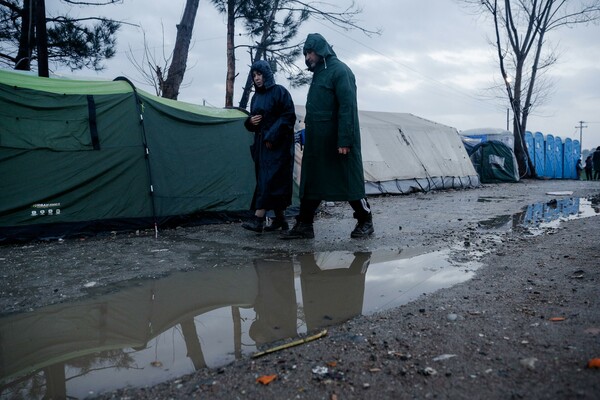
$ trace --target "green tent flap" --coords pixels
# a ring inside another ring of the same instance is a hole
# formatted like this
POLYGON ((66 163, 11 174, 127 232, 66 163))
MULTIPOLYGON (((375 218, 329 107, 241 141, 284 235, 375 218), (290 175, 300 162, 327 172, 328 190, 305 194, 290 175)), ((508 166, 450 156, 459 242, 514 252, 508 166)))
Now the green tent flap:
POLYGON ((206 213, 234 212, 247 210, 254 190, 254 168, 249 151, 252 138, 243 125, 247 113, 232 109, 215 109, 164 99, 138 91, 127 81, 103 82, 41 78, 0 70, 0 229, 0 242, 62 236, 94 231, 140 228, 167 224, 175 218, 206 213))
POLYGON ((177 101, 151 95, 145 92, 138 90, 142 103, 144 100, 153 102, 156 109, 161 111, 174 118, 181 118, 190 122, 197 121, 202 121, 205 123, 217 123, 228 120, 244 119, 248 116, 245 112, 238 109, 222 109, 197 105, 189 103, 177 101))

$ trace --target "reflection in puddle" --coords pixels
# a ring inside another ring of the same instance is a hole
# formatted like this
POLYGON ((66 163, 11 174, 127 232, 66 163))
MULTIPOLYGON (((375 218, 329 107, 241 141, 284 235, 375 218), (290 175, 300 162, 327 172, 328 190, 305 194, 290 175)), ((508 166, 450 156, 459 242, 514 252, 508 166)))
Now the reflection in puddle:
POLYGON ((136 286, 76 303, 54 305, 33 312, 0 317, 0 398, 81 398, 129 386, 137 387, 151 385, 187 374, 204 367, 215 368, 268 347, 268 343, 281 339, 295 337, 320 328, 339 323, 358 315, 381 311, 404 304, 422 295, 470 279, 478 263, 454 265, 450 260, 451 250, 429 252, 412 249, 400 252, 355 253, 332 252, 254 260, 253 265, 243 268, 199 268, 192 272, 178 273, 162 279, 143 282, 136 286))
POLYGON ((600 214, 600 206, 596 201, 592 201, 584 198, 563 198, 559 199, 554 199, 546 203, 537 203, 524 207, 521 212, 511 215, 503 215, 479 222, 480 227, 487 230, 506 231, 525 229, 530 233, 534 235, 542 233, 545 229, 558 227, 561 221, 590 217, 600 214))
MULTIPOLYGON (((216 368, 265 348, 273 341, 299 336, 327 326, 340 323, 357 315, 378 312, 405 304, 422 295, 469 279, 479 266, 477 253, 460 248, 430 252, 411 249, 400 252, 351 253, 331 252, 257 259, 245 268, 201 266, 206 261, 190 250, 189 257, 196 267, 195 271, 175 274, 159 280, 145 281, 131 287, 76 303, 55 305, 33 312, 0 317, 0 398, 81 398, 128 386, 137 387, 151 385, 207 367, 216 368), (463 254, 462 260, 473 260, 457 264, 450 261, 457 250, 463 254)), ((561 220, 600 215, 598 204, 582 198, 565 198, 527 206, 518 214, 498 217, 479 223, 484 230, 507 231, 526 228, 529 232, 555 227, 561 220)))

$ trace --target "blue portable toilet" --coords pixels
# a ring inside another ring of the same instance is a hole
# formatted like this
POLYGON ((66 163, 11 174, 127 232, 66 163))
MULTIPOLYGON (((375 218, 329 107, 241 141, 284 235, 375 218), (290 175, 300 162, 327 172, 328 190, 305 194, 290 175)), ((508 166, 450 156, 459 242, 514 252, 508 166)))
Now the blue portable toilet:
POLYGON ((534 137, 534 145, 535 149, 534 160, 535 170, 538 177, 545 177, 545 146, 544 137, 541 132, 535 132, 534 137))
POLYGON ((577 160, 574 158, 573 147, 572 139, 568 138, 565 138, 563 146, 563 177, 567 179, 576 179, 576 174, 575 165, 577 160))
POLYGON ((563 145, 561 137, 555 136, 554 139, 554 153, 555 157, 554 164, 555 167, 554 172, 554 178, 559 179, 564 179, 563 173, 564 175, 563 166, 563 145))
POLYGON ((554 140, 554 136, 551 134, 547 134, 545 138, 545 156, 544 161, 545 167, 545 172, 544 177, 551 179, 554 178, 555 170, 555 161, 554 140))

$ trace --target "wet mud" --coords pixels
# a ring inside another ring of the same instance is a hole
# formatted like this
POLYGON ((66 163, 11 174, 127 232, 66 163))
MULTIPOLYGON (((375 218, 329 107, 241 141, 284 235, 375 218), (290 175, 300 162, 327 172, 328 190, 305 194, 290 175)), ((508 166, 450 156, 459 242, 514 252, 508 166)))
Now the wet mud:
POLYGON ((316 240, 282 241, 274 234, 257 235, 240 229, 239 223, 162 230, 157 240, 152 230, 42 243, 38 242, 0 247, 3 369, 0 396, 35 398, 51 395, 78 398, 186 398, 210 396, 216 398, 362 398, 377 397, 412 398, 463 398, 487 391, 491 398, 521 397, 587 398, 598 389, 598 372, 585 367, 588 359, 599 356, 597 299, 599 232, 598 203, 600 188, 592 182, 534 181, 508 185, 487 185, 479 189, 372 198, 376 235, 368 240, 349 239, 353 224, 350 207, 344 204, 323 207, 315 225, 316 240), (325 329, 329 332, 321 340, 252 360, 255 352, 325 329), (255 382, 262 375, 277 375, 268 386, 255 382), (562 377, 545 378, 551 369, 561 370, 562 377))

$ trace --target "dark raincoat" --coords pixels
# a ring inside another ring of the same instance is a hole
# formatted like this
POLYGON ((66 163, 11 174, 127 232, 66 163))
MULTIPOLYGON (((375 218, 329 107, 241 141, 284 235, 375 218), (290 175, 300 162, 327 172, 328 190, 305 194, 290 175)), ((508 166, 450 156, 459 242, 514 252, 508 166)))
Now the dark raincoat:
POLYGON ((296 118, 294 104, 290 94, 283 86, 276 84, 268 62, 260 60, 251 65, 251 73, 257 71, 263 74, 264 84, 261 88, 255 87, 255 93, 251 100, 250 109, 251 116, 261 114, 263 118, 259 126, 253 126, 248 118, 245 122, 246 129, 255 133, 251 153, 254 161, 257 181, 251 209, 282 210, 291 204, 293 188, 293 163, 294 125, 296 118), (268 141, 272 143, 272 148, 268 149, 264 143, 268 141))
POLYGON ((300 197, 315 200, 346 201, 358 200, 365 197, 364 181, 355 77, 350 68, 340 61, 331 47, 320 34, 309 34, 304 45, 305 55, 310 49, 324 59, 315 67, 307 98, 305 122, 305 140, 302 163, 300 197), (339 147, 350 147, 350 153, 345 155, 338 154, 339 147))

